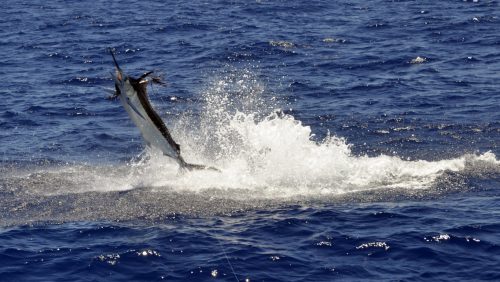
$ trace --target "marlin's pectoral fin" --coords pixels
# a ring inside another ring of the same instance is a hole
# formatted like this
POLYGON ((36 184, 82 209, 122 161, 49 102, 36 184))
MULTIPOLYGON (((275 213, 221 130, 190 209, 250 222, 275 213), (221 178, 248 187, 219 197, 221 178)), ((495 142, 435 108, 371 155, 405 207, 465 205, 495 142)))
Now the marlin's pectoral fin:
POLYGON ((119 94, 117 93, 114 94, 109 96, 105 99, 112 100, 116 100, 119 96, 119 94))
POLYGON ((110 100, 113 100, 117 98, 120 94, 116 89, 106 88, 104 88, 104 91, 109 94, 111 94, 105 98, 107 99, 110 100))

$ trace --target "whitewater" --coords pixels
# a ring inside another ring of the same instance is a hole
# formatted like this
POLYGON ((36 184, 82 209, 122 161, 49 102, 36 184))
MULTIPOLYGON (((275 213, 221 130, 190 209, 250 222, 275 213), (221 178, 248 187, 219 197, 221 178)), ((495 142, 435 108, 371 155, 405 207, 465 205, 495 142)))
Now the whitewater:
POLYGON ((146 147, 139 155, 130 157, 129 162, 107 165, 62 163, 64 164, 20 167, 14 165, 2 167, 2 192, 7 195, 0 202, 7 207, 0 215, 3 224, 90 219, 123 220, 146 218, 153 221, 177 214, 200 215, 230 214, 242 210, 270 208, 295 204, 386 201, 394 198, 409 199, 427 198, 470 189, 464 179, 483 177, 500 172, 500 162, 492 152, 465 155, 455 158, 432 161, 404 159, 399 156, 354 154, 347 139, 329 133, 319 141, 309 127, 282 110, 274 107, 277 103, 274 97, 266 98, 265 87, 249 70, 242 70, 234 74, 212 78, 199 100, 202 109, 198 115, 188 110, 176 120, 171 120, 174 138, 180 143, 186 160, 216 166, 222 171, 193 171, 183 173, 175 162, 155 149, 146 147), (114 206, 114 200, 123 204, 114 206), (109 210, 105 208, 109 205, 114 207, 109 210))

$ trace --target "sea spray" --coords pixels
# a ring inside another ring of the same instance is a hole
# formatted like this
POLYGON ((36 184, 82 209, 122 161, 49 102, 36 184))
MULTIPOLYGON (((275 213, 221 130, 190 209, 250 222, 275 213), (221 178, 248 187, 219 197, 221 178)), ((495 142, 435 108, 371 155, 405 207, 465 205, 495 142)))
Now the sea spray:
POLYGON ((249 71, 243 70, 216 77, 203 92, 199 101, 202 111, 185 112, 179 119, 170 121, 169 126, 187 161, 217 166, 222 172, 205 171, 182 172, 172 160, 154 149, 147 148, 128 162, 111 165, 64 164, 31 168, 26 170, 10 168, 0 180, 0 187, 8 187, 0 201, 5 208, 0 218, 7 222, 16 222, 24 220, 51 220, 100 219, 121 220, 141 218, 157 219, 174 214, 216 214, 299 203, 323 202, 330 203, 356 201, 378 201, 390 199, 433 197, 453 191, 466 191, 472 188, 467 179, 484 177, 499 177, 500 163, 492 152, 466 154, 456 158, 433 161, 421 160, 409 160, 387 155, 370 156, 353 152, 351 144, 344 138, 332 133, 321 139, 315 137, 311 127, 283 111, 275 96, 267 94, 264 85, 249 71))

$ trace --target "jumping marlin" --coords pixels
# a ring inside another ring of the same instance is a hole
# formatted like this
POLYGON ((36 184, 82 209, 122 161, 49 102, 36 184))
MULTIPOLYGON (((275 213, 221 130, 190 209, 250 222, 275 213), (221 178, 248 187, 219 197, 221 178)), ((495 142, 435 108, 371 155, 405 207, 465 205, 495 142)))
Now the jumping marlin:
MULTIPOLYGON (((137 79, 125 74, 119 66, 112 50, 110 50, 116 69, 116 74, 112 74, 115 84, 115 94, 111 98, 118 97, 129 116, 140 131, 143 138, 149 147, 154 147, 162 151, 163 154, 175 160, 183 170, 204 169, 219 171, 218 169, 202 165, 186 163, 180 153, 180 145, 174 141, 169 131, 160 117, 155 111, 148 99, 147 90, 148 78, 153 72, 148 72, 144 74, 137 79)), ((153 77, 151 80, 152 83, 162 83, 159 78, 153 77)))

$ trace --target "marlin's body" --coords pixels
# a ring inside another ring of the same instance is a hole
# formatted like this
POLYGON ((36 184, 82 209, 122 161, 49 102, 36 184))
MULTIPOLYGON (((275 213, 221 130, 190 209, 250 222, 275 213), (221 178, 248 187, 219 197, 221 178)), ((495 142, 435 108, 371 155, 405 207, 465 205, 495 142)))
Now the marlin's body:
POLYGON ((137 81, 130 77, 124 82, 124 87, 120 89, 121 94, 119 97, 121 103, 134 123, 140 131, 145 141, 148 146, 157 148, 161 150, 163 154, 177 160, 181 163, 182 159, 180 155, 180 146, 174 141, 165 125, 159 116, 153 109, 146 95, 147 95, 146 91, 147 81, 137 81))
MULTIPOLYGON (((217 170, 217 169, 200 165, 186 163, 180 153, 180 147, 173 139, 169 131, 160 117, 155 111, 149 101, 147 93, 148 82, 147 78, 152 72, 147 73, 136 79, 125 74, 118 65, 113 53, 111 51, 116 68, 116 75, 113 75, 115 83, 116 96, 120 99, 121 103, 131 119, 140 131, 143 138, 148 146, 157 148, 165 155, 175 160, 181 168, 190 170, 195 169, 208 169, 217 170)), ((151 81, 155 82, 154 77, 151 81)))

